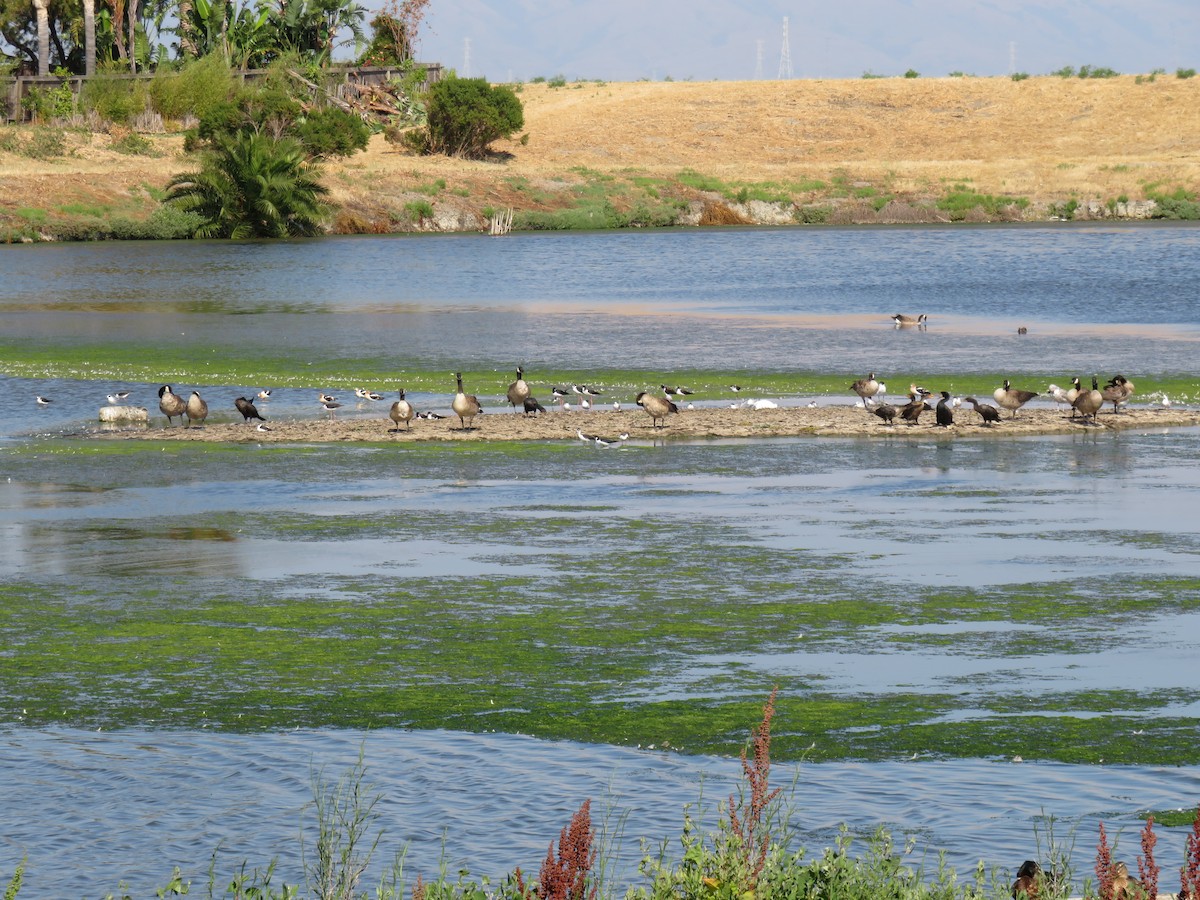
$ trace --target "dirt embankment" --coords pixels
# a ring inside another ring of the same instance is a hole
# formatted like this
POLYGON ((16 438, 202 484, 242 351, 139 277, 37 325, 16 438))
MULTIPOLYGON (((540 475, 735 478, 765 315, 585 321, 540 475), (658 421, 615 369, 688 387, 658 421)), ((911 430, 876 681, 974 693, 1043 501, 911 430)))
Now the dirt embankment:
MULTIPOLYGON (((497 143, 500 157, 488 163, 412 156, 376 135, 366 153, 326 164, 324 178, 335 204, 334 232, 481 229, 490 211, 509 208, 526 215, 582 210, 600 225, 633 221, 662 224, 664 215, 686 223, 760 222, 813 221, 888 221, 1050 217, 1075 200, 1075 217, 1144 216, 1146 194, 1200 185, 1200 80, 1161 75, 1153 81, 1128 76, 1106 79, 1039 77, 1016 82, 1006 78, 880 79, 833 81, 587 83, 520 86, 529 140, 497 143), (953 209, 943 203, 948 196, 972 191, 998 202, 953 209)), ((159 157, 115 153, 110 135, 70 136, 71 155, 39 161, 0 151, 0 233, 23 227, 51 234, 64 218, 148 215, 170 175, 194 167, 177 135, 153 136, 159 157)))

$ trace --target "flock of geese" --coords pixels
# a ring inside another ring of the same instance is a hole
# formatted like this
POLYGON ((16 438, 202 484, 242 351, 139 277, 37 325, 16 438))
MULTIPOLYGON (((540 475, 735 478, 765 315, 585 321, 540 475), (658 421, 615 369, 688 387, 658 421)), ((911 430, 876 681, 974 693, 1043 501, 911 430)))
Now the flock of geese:
MULTIPOLYGON (((984 425, 989 426, 1002 420, 1002 410, 1008 410, 1014 420, 1023 406, 1042 393, 1014 388, 1007 378, 994 392, 995 407, 972 396, 954 400, 947 390, 934 402, 934 393, 912 383, 906 405, 886 403, 886 385, 873 372, 849 385, 858 398, 856 405, 878 417, 887 426, 894 426, 897 417, 911 426, 919 424, 922 413, 933 410, 937 426, 953 427, 955 410, 968 403, 984 425)), ((1080 377, 1073 378, 1069 390, 1050 384, 1046 393, 1059 404, 1071 407, 1071 415, 1098 424, 1097 416, 1106 403, 1111 403, 1115 414, 1134 394, 1134 382, 1117 373, 1101 388, 1098 377, 1093 375, 1091 389, 1082 388, 1080 377)), ((210 411, 207 403, 194 389, 186 400, 168 384, 158 388, 159 408, 172 425, 176 418, 191 425, 204 423, 210 411)), ((660 385, 662 396, 643 391, 636 396, 635 403, 651 417, 652 428, 665 428, 667 417, 680 411, 677 402, 693 394, 688 388, 660 385)), ((514 410, 533 417, 546 412, 525 379, 523 366, 516 366, 516 379, 507 387, 506 400, 514 410)), ((463 430, 473 429, 475 418, 484 412, 478 397, 465 391, 461 372, 452 372, 457 387, 450 405, 463 430)), ((398 430, 409 430, 414 419, 440 419, 445 417, 433 411, 419 412, 400 389, 387 414, 398 430)), ((569 389, 553 387, 550 392, 561 409, 570 410, 566 397, 577 396, 578 409, 589 410, 604 392, 588 385, 572 384, 569 389)), ((253 401, 270 401, 272 391, 262 389, 252 398, 238 397, 233 404, 245 423, 256 421, 259 431, 271 430, 253 401)), ((335 395, 318 393, 318 404, 333 417, 343 405, 335 395)), ((360 400, 381 401, 385 397, 376 392, 356 387, 355 394, 360 400)), ((109 404, 120 405, 130 398, 128 390, 108 395, 109 404)), ((754 408, 776 407, 772 401, 747 401, 754 408)), ((51 399, 37 396, 39 406, 50 405, 51 399)), ((601 441, 594 436, 580 434, 581 439, 601 441)), ((743 389, 738 385, 727 386, 736 394, 743 389)), ((614 401, 611 408, 620 412, 621 402, 614 401)))
MULTIPOLYGON (((954 409, 968 402, 986 427, 1002 420, 1001 409, 1012 411, 1010 418, 1016 419, 1018 410, 1035 397, 1042 396, 1039 392, 1012 388, 1010 380, 1004 379, 1003 386, 994 390, 993 397, 999 407, 980 402, 973 396, 952 400, 950 392, 942 391, 936 405, 930 405, 931 392, 914 384, 910 386, 907 404, 899 407, 876 399, 886 394, 886 387, 873 373, 852 383, 849 388, 861 398, 856 405, 869 410, 888 426, 893 426, 897 416, 911 426, 917 425, 922 412, 933 409, 938 427, 954 426, 954 409)), ((1098 424, 1097 416, 1105 403, 1112 402, 1114 414, 1120 411, 1120 406, 1126 404, 1134 392, 1134 383, 1121 374, 1116 374, 1100 389, 1098 376, 1093 376, 1091 390, 1082 388, 1079 376, 1072 379, 1072 388, 1065 390, 1052 383, 1046 391, 1057 403, 1071 407, 1071 417, 1082 416, 1085 422, 1090 415, 1093 424, 1098 424)))

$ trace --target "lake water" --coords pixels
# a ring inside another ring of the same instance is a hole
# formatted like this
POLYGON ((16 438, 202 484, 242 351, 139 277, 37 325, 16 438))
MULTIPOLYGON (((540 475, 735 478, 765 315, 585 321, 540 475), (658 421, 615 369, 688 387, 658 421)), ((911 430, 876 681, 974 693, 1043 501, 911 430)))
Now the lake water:
MULTIPOLYGON (((188 562, 169 590, 182 611, 217 595, 272 600, 366 583, 418 585, 471 577, 528 577, 530 602, 551 602, 588 578, 618 605, 644 588, 625 561, 642 547, 625 526, 650 522, 665 541, 719 533, 699 557, 671 544, 716 598, 731 602, 761 589, 757 575, 740 570, 738 553, 777 557, 772 590, 797 603, 820 598, 808 581, 820 565, 833 565, 854 596, 924 597, 940 588, 995 590, 1032 583, 1071 592, 1099 577, 1200 579, 1200 437, 1192 429, 981 442, 794 440, 631 444, 619 453, 578 445, 435 455, 392 448, 322 447, 287 455, 247 445, 219 453, 180 447, 102 458, 28 436, 79 430, 107 392, 124 387, 152 409, 154 383, 34 379, 6 370, 0 381, 0 576, 61 594, 64 602, 165 589, 154 567, 167 549, 188 562), (169 532, 179 523, 217 524, 229 540, 169 532), (535 523, 553 508, 554 520, 515 539, 499 522, 535 523), (298 522, 318 532, 358 520, 321 539, 281 527, 298 522), (435 536, 423 525, 431 510, 454 524, 435 536), (49 410, 30 405, 35 392, 56 397, 49 410)), ((1171 376, 1194 375, 1200 336, 1200 229, 1185 226, 760 230, 445 238, 354 238, 282 243, 0 247, 0 341, 26 349, 110 345, 219 349, 222 355, 294 360, 379 358, 414 367, 609 369, 1059 373, 1077 370, 1171 376), (894 331, 891 313, 930 314, 928 331, 894 331)), ((410 841, 409 871, 436 872, 441 855, 482 875, 535 866, 583 797, 607 797, 629 814, 620 860, 625 882, 636 880, 637 839, 677 836, 683 803, 727 795, 737 762, 708 756, 444 731, 310 729, 237 734, 157 721, 109 733, 90 722, 27 725, 26 700, 11 681, 0 701, 1 875, 28 853, 24 898, 100 894, 125 878, 140 895, 165 882, 173 863, 199 881, 220 841, 222 862, 263 864, 277 854, 287 881, 299 880, 297 842, 312 766, 346 767, 363 745, 371 778, 382 787, 388 841, 410 841)), ((596 684, 605 699, 716 697, 724 677, 813 680, 835 695, 887 697, 896 692, 959 696, 953 716, 985 716, 1001 696, 1035 713, 1067 694, 1069 715, 1129 717, 1131 730, 1198 717, 1195 670, 1200 620, 1185 596, 1140 617, 1098 601, 1090 619, 962 621, 866 627, 855 634, 766 635, 753 655, 710 647, 678 651, 660 674, 626 687, 596 684), (1085 705, 1085 691, 1126 688, 1155 698, 1100 712, 1085 705), (1024 656, 1000 652, 1015 635, 1029 640, 1024 656)), ((813 850, 830 842, 839 822, 911 830, 967 870, 980 858, 1008 869, 1034 854, 1033 826, 1043 812, 1080 827, 1077 868, 1088 870, 1096 818, 1134 829, 1133 811, 1196 804, 1200 767, 1080 766, 992 759, 935 760, 911 760, 802 766, 799 836, 813 850)), ((310 414, 315 382, 277 391, 274 410, 310 414)), ((665 610, 696 587, 666 582, 649 588, 665 610)), ((1176 864, 1183 836, 1163 834, 1164 870, 1176 864)), ((19 633, 0 655, 19 653, 19 633)))

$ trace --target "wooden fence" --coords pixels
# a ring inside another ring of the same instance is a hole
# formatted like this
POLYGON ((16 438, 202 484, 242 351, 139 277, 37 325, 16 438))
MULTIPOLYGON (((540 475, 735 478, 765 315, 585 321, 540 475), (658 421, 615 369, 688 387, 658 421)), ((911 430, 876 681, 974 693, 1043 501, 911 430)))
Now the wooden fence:
MULTIPOLYGON (((70 76, 66 78, 31 76, 19 76, 8 83, 4 96, 0 101, 0 120, 11 122, 24 122, 30 117, 23 100, 34 90, 46 91, 56 89, 65 84, 69 86, 77 103, 79 95, 89 76, 70 76)), ((325 85, 338 99, 343 99, 348 86, 378 85, 402 76, 401 70, 395 67, 331 67, 321 71, 328 76, 325 85)), ((443 69, 440 63, 416 63, 425 73, 424 88, 442 79, 443 69)), ((266 78, 268 70, 236 70, 232 73, 244 83, 251 83, 266 78)), ((93 77, 122 80, 147 80, 155 77, 154 73, 108 74, 93 77)))

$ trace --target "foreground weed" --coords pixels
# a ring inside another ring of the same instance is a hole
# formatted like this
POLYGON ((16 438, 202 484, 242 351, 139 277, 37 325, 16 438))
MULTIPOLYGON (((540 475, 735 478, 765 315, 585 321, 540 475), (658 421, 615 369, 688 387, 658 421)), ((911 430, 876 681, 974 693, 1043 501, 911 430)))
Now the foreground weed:
POLYGON ((329 782, 322 771, 313 775, 313 805, 316 815, 318 830, 315 848, 315 860, 304 864, 309 887, 320 900, 353 900, 357 895, 357 887, 382 837, 382 829, 376 828, 380 815, 375 808, 383 796, 367 784, 363 753, 361 747, 357 762, 333 784, 329 782))
POLYGON ((26 859, 22 858, 21 862, 17 864, 6 888, 3 896, 3 900, 15 900, 21 886, 26 859))
POLYGON ((1179 896, 1180 900, 1200 900, 1200 805, 1198 805, 1193 819, 1192 832, 1188 836, 1185 843, 1185 858, 1184 865, 1181 869, 1181 886, 1179 896))

